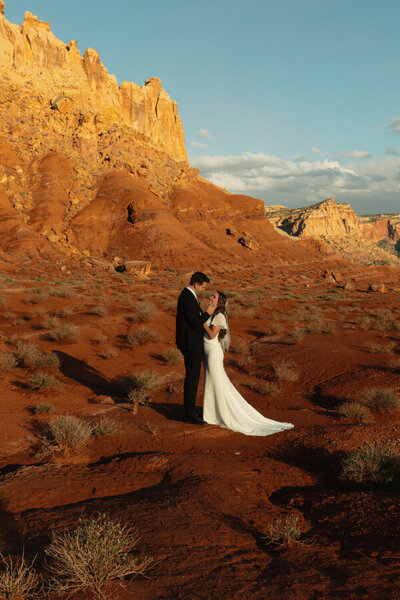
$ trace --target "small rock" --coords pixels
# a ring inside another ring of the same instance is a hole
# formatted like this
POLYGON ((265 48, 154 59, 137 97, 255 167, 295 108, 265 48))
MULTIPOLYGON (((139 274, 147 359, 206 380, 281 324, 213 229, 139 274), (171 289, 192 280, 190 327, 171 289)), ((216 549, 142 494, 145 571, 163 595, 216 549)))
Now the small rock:
POLYGON ((354 289, 353 285, 349 282, 346 282, 343 287, 344 290, 350 291, 354 290, 354 289))
POLYGON ((109 396, 105 395, 99 395, 101 396, 96 396, 91 398, 90 401, 91 403, 98 404, 114 405, 115 403, 113 399, 109 396))

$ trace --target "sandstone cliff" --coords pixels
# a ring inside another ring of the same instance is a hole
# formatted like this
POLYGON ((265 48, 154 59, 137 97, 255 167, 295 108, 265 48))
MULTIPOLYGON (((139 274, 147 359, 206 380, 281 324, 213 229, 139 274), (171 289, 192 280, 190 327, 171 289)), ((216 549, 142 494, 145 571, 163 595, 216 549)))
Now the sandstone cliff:
POLYGON ((311 206, 294 209, 276 205, 266 206, 265 213, 268 219, 274 226, 292 236, 299 238, 312 238, 323 241, 331 250, 342 255, 351 260, 372 264, 399 264, 394 244, 399 239, 400 225, 400 215, 357 216, 349 204, 337 204, 332 197, 321 202, 311 206))
POLYGON ((4 2, 0 3, 0 75, 8 81, 9 86, 26 90, 24 104, 29 103, 34 121, 41 115, 54 122, 55 127, 66 127, 68 132, 73 135, 75 146, 83 150, 94 144, 96 136, 113 124, 125 125, 155 148, 164 151, 178 161, 187 161, 182 122, 179 118, 177 105, 162 88, 160 78, 149 78, 142 87, 132 82, 124 82, 119 86, 114 75, 108 73, 96 50, 89 48, 81 55, 74 40, 67 44, 57 39, 50 29, 50 25, 28 12, 21 27, 7 21, 4 15, 4 2))
POLYGON ((291 235, 301 237, 319 237, 322 235, 333 238, 339 238, 357 231, 358 227, 357 217, 349 204, 337 205, 332 197, 317 204, 307 207, 291 210, 284 207, 273 206, 271 211, 266 206, 266 216, 276 225, 291 235))

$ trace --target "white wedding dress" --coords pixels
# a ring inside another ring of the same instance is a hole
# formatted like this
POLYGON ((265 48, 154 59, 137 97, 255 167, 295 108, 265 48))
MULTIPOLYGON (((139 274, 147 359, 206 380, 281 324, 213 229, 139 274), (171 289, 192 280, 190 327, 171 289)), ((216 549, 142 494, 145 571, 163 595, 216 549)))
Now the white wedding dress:
MULTIPOLYGON (((205 331, 204 336, 204 361, 205 375, 203 409, 203 419, 209 424, 214 424, 246 435, 257 436, 265 436, 293 428, 293 424, 274 421, 264 417, 247 402, 236 389, 231 382, 225 371, 223 363, 224 352, 218 339, 219 335, 211 339, 205 331)), ((213 320, 209 318, 207 325, 213 324, 222 328, 227 328, 227 322, 225 317, 222 313, 218 313, 213 320)))

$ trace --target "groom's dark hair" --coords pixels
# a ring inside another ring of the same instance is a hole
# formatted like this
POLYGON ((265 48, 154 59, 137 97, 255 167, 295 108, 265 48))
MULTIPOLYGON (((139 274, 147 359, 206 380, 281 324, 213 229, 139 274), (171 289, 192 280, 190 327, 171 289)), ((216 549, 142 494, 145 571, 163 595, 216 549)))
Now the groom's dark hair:
POLYGON ((210 282, 210 279, 204 273, 200 272, 196 272, 192 274, 190 281, 190 285, 198 284, 202 284, 206 282, 210 282))

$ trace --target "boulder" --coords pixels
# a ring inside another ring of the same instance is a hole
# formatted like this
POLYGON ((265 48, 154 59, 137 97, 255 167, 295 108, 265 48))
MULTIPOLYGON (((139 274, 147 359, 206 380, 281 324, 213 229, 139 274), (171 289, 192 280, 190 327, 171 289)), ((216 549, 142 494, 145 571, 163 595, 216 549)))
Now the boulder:
POLYGON ((59 95, 57 96, 51 100, 51 107, 53 110, 57 110, 61 113, 63 114, 67 113, 71 111, 73 107, 73 100, 69 97, 63 95, 59 95))

